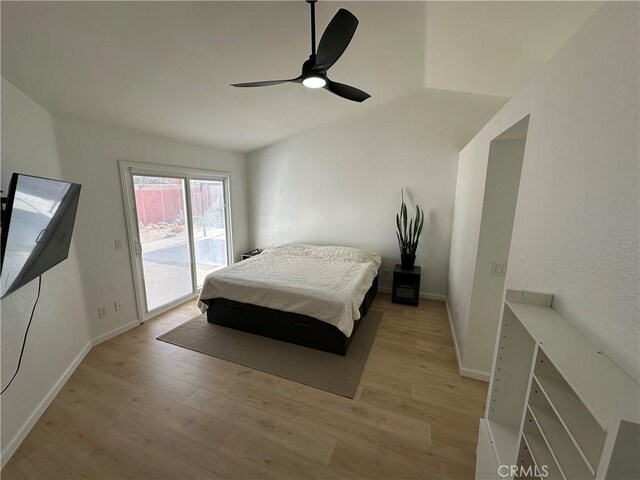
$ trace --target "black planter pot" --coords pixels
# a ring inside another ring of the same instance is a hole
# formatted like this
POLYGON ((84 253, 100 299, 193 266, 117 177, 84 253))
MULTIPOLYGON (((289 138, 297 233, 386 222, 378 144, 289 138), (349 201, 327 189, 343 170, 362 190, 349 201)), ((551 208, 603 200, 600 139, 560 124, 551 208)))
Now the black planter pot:
POLYGON ((404 270, 413 270, 416 256, 413 254, 401 254, 401 268, 404 270))

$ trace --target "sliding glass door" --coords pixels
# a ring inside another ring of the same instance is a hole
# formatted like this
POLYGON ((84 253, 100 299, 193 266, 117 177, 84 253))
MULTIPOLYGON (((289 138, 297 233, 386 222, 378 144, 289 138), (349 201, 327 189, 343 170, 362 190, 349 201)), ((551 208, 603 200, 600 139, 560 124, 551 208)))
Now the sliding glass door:
POLYGON ((125 162, 120 162, 126 206, 138 308, 144 320, 195 296, 209 273, 228 265, 231 258, 228 195, 228 175, 169 167, 165 167, 125 162))

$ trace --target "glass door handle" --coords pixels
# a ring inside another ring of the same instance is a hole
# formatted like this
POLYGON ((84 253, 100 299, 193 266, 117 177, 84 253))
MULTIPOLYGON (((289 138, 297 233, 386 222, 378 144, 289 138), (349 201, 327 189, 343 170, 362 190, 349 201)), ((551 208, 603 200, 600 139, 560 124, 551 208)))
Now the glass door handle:
POLYGON ((134 246, 135 254, 137 255, 141 255, 142 251, 142 249, 140 241, 136 241, 134 242, 134 246))

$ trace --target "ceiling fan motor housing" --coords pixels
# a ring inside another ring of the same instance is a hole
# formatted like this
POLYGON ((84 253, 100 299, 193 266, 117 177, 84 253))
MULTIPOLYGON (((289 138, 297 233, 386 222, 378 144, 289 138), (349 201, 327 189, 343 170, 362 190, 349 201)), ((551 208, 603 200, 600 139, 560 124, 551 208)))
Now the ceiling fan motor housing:
POLYGON ((318 77, 322 78, 326 80, 326 76, 325 72, 321 69, 316 69, 316 55, 310 55, 308 60, 305 61, 302 66, 301 78, 303 79, 310 77, 318 77))

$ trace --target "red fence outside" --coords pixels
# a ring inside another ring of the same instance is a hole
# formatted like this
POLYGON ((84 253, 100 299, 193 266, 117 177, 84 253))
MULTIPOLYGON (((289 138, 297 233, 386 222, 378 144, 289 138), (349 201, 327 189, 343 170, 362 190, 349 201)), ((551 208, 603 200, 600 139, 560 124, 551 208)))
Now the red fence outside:
POLYGON ((152 188, 136 189, 135 194, 138 223, 145 225, 163 222, 180 224, 184 223, 184 210, 185 212, 183 193, 182 189, 178 186, 171 186, 168 188, 152 188))
MULTIPOLYGON (((185 220, 185 214, 184 195, 182 185, 136 185, 135 196, 138 224, 145 225, 162 223, 173 224, 183 224, 185 220)), ((207 184, 192 190, 192 208, 194 216, 198 217, 214 206, 218 207, 216 200, 222 198, 221 192, 222 184, 207 184)))

